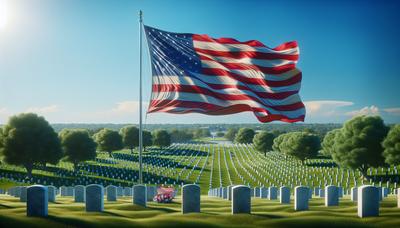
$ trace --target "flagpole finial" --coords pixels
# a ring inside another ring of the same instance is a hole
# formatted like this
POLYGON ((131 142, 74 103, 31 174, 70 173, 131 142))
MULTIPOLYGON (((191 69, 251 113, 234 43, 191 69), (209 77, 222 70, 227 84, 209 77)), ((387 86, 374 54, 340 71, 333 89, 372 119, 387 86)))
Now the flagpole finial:
POLYGON ((143 14, 142 10, 139 10, 139 22, 142 23, 143 19, 142 20, 143 14))

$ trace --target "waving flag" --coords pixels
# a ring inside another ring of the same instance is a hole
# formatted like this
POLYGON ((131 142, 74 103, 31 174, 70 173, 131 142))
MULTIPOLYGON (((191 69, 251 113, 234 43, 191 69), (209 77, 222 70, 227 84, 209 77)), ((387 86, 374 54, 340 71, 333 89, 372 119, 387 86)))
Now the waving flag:
POLYGON ((270 48, 255 40, 243 42, 228 38, 213 39, 206 35, 167 32, 144 25, 151 58, 153 81, 151 98, 148 113, 158 112, 179 113, 201 113, 211 115, 224 115, 248 111, 252 111, 261 123, 277 120, 288 122, 304 121, 305 113, 305 108, 298 94, 301 84, 302 73, 295 66, 299 57, 299 49, 296 42, 285 43, 275 48, 270 48))

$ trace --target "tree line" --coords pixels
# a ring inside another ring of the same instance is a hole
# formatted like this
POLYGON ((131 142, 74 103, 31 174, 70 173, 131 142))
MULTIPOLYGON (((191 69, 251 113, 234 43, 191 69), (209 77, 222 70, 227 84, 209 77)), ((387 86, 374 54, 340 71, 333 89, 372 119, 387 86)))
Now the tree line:
MULTIPOLYGON (((85 129, 63 129, 57 134, 48 122, 44 118, 33 113, 23 113, 10 118, 7 124, 0 128, 0 152, 5 162, 10 164, 23 166, 26 170, 29 177, 30 177, 35 166, 46 166, 46 164, 56 164, 62 159, 69 161, 77 168, 79 163, 84 161, 96 159, 96 150, 108 152, 111 157, 113 152, 125 148, 130 149, 132 153, 135 148, 139 146, 139 129, 134 126, 126 126, 117 131, 109 129, 102 129, 95 132, 90 132, 85 129)), ((173 140, 182 140, 192 138, 187 136, 185 132, 177 131, 172 131, 172 134, 165 130, 156 130, 152 132, 143 131, 143 146, 145 151, 148 146, 158 146, 161 148, 169 146, 173 140)))

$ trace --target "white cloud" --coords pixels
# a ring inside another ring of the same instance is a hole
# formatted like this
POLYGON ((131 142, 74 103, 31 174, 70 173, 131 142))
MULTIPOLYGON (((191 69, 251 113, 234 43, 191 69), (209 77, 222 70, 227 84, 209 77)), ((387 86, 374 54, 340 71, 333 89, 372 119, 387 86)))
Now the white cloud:
POLYGON ((351 116, 368 115, 379 115, 380 113, 379 108, 373 105, 372 106, 368 106, 364 107, 359 110, 350 111, 345 114, 351 116))
POLYGON ((390 115, 400 116, 400 108, 388 108, 386 109, 383 110, 390 115))
POLYGON ((43 115, 45 114, 54 113, 59 111, 59 106, 57 105, 49 105, 51 106, 37 107, 32 107, 28 108, 25 112, 30 112, 39 114, 43 115))
POLYGON ((340 114, 339 109, 342 107, 351 106, 355 103, 348 101, 328 100, 319 100, 317 101, 308 101, 304 102, 304 103, 306 107, 307 115, 314 116, 319 116, 326 117, 338 115, 340 114))

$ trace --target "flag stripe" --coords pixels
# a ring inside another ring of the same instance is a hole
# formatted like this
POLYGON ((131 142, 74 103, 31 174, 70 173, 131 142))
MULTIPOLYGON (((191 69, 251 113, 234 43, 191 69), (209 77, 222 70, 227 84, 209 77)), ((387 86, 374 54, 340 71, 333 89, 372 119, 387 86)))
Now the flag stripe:
POLYGON ((244 103, 243 100, 248 105, 252 107, 257 107, 271 110, 282 111, 294 111, 297 109, 304 107, 303 103, 298 101, 298 94, 290 96, 287 98, 280 100, 270 100, 262 102, 260 98, 256 99, 244 98, 241 100, 226 100, 218 98, 217 95, 212 96, 201 94, 197 94, 181 92, 177 93, 162 92, 153 93, 153 100, 160 102, 164 100, 172 101, 173 100, 181 100, 197 102, 205 102, 222 106, 227 106, 236 104, 240 104, 244 103))
POLYGON ((204 110, 204 112, 208 112, 212 115, 220 115, 225 113, 224 111, 229 110, 229 114, 239 113, 245 111, 252 111, 258 113, 264 113, 268 115, 283 115, 290 119, 294 119, 301 118, 304 114, 304 107, 294 111, 277 111, 272 109, 268 109, 257 107, 252 106, 247 104, 234 104, 225 106, 206 102, 193 101, 183 100, 152 100, 150 103, 150 108, 149 113, 165 110, 165 111, 170 110, 173 108, 177 108, 194 109, 198 111, 200 110, 204 110))
POLYGON ((299 55, 293 54, 283 54, 271 53, 267 53, 252 51, 242 51, 238 52, 226 51, 220 51, 195 48, 195 51, 200 54, 204 54, 221 57, 227 57, 236 59, 247 58, 259 59, 268 60, 282 59, 289 60, 297 61, 299 59, 299 55))
POLYGON ((240 94, 232 94, 232 91, 238 91, 237 88, 230 88, 220 89, 212 88, 208 89, 197 85, 185 85, 179 84, 181 85, 171 84, 153 84, 152 91, 153 93, 162 92, 177 92, 195 93, 207 95, 215 97, 219 99, 236 100, 254 100, 258 97, 265 99, 271 99, 278 100, 286 98, 292 95, 297 93, 297 91, 287 91, 278 93, 258 92, 247 90, 245 93, 243 89, 240 94))

